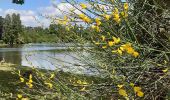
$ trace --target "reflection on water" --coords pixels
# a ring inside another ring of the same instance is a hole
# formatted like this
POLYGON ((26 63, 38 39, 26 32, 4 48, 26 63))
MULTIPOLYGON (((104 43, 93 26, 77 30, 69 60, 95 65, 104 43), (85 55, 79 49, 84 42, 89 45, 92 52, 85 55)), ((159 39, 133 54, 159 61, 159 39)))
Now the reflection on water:
POLYGON ((53 70, 55 69, 59 69, 65 71, 70 71, 76 73, 89 74, 89 73, 91 74, 92 69, 86 69, 80 61, 74 58, 78 58, 78 56, 75 52, 67 51, 67 49, 68 47, 56 44, 32 44, 30 45, 23 45, 18 47, 8 48, 0 48, 0 60, 2 60, 4 58, 6 62, 14 63, 15 64, 22 66, 28 66, 32 67, 32 66, 40 68, 53 70))

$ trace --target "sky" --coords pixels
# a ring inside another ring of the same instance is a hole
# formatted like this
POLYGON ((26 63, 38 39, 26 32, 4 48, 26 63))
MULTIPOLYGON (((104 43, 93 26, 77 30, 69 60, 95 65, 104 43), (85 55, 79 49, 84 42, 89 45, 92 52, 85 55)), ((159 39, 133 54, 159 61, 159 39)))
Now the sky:
MULTIPOLYGON (((25 0, 25 3, 23 5, 17 4, 12 3, 12 0, 0 0, 0 16, 6 17, 4 16, 7 14, 17 13, 20 14, 21 20, 23 25, 28 26, 35 27, 39 26, 48 27, 50 24, 50 19, 41 16, 47 16, 45 15, 52 16, 57 16, 61 17, 62 15, 62 13, 57 9, 56 8, 57 7, 63 11, 65 11, 69 12, 69 8, 70 9, 74 7, 70 5, 71 4, 61 2, 61 0, 25 0), (55 7, 53 6, 55 3, 55 7)), ((77 9, 75 12, 76 13, 80 13, 77 9)), ((79 2, 83 2, 83 0, 78 0, 79 2)), ((126 0, 121 0, 124 1, 126 0)))
POLYGON ((61 12, 53 6, 51 5, 54 4, 58 7, 63 10, 66 10, 67 7, 64 6, 71 6, 65 3, 62 3, 58 0, 25 0, 25 3, 22 5, 12 3, 12 0, 0 0, 0 16, 6 17, 5 16, 6 14, 19 13, 21 17, 22 24, 26 26, 30 26, 34 27, 38 26, 42 26, 42 23, 45 28, 46 27, 48 27, 50 23, 50 20, 44 17, 41 16, 44 15, 61 15, 61 12), (39 23, 40 21, 41 23, 39 23))

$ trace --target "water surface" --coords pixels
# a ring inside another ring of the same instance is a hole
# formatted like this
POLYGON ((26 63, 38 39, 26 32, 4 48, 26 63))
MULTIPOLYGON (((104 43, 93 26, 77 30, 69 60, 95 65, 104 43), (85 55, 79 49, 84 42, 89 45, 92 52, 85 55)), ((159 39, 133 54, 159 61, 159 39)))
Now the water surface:
MULTIPOLYGON (((53 70, 57 69, 60 70, 73 72, 75 73, 88 74, 92 74, 93 69, 89 69, 85 68, 85 66, 79 59, 80 59, 78 54, 73 51, 71 51, 67 48, 74 47, 70 44, 65 45, 61 44, 27 44, 18 46, 12 47, 10 47, 0 48, 0 60, 5 59, 6 62, 10 62, 11 63, 16 64, 19 66, 25 66, 34 67, 53 70)), ((82 54, 86 55, 88 54, 82 51, 82 54)))

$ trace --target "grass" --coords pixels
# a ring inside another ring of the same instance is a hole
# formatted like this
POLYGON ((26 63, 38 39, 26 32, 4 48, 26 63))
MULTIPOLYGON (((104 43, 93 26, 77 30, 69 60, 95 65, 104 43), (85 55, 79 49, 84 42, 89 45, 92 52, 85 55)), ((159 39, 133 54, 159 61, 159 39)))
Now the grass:
MULTIPOLYGON (((5 63, 5 62, 0 64, 0 100, 7 99, 15 98, 17 93, 18 93, 18 90, 16 89, 21 89, 27 87, 23 84, 18 84, 20 83, 19 81, 19 77, 18 75, 13 72, 16 72, 17 70, 21 70, 21 74, 25 73, 27 71, 33 70, 29 67, 24 66, 20 67, 15 67, 18 66, 10 63, 5 63)), ((94 84, 95 83, 98 83, 100 79, 101 82, 101 80, 99 77, 95 76, 86 76, 86 77, 83 75, 76 75, 72 73, 60 71, 56 71, 55 74, 56 72, 56 78, 60 80, 63 83, 67 83, 64 85, 66 85, 71 88, 76 90, 80 88, 82 86, 75 86, 71 85, 70 80, 76 79, 75 81, 79 80, 79 79, 83 80, 81 79, 88 81, 86 82, 91 83, 93 79, 94 84)), ((53 72, 53 71, 46 70, 42 69, 36 69, 39 71, 45 74, 47 74, 53 72)), ((32 94, 35 96, 41 96, 41 94, 32 94)), ((102 82, 107 81, 106 79, 102 79, 104 81, 102 82)), ((37 88, 38 90, 41 88, 37 88)), ((34 75, 34 72, 33 73, 34 75)))

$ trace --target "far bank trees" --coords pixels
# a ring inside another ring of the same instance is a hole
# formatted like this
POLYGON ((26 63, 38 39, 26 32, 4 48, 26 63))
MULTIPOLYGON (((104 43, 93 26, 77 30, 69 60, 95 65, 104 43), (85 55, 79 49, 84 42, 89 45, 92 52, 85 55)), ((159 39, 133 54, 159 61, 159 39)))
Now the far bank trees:
POLYGON ((4 42, 7 44, 13 45, 15 43, 17 44, 19 41, 19 36, 22 31, 22 27, 20 17, 20 15, 18 14, 13 13, 12 15, 7 14, 5 18, 4 17, 3 28, 3 35, 2 37, 4 42))

